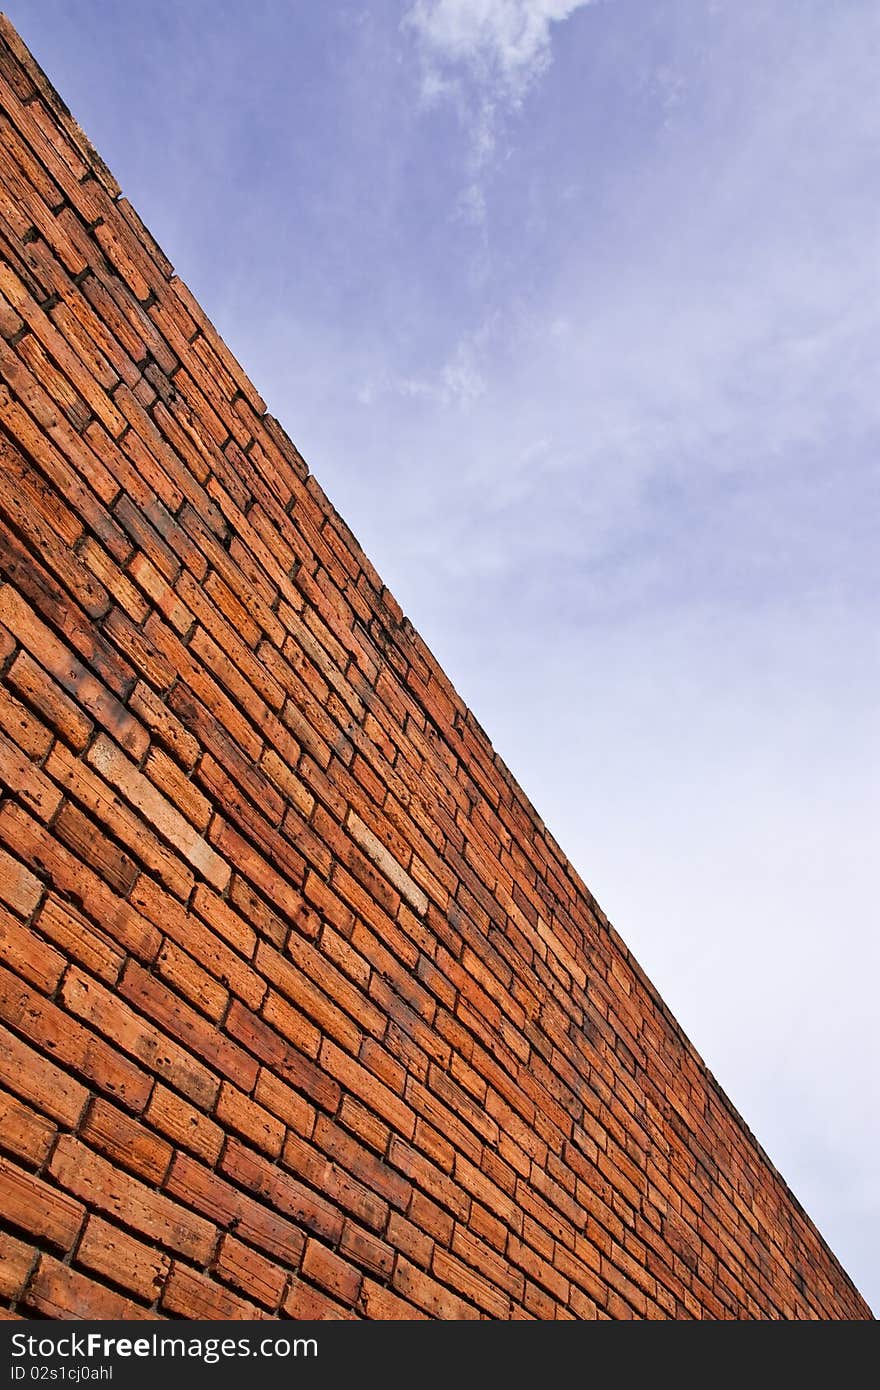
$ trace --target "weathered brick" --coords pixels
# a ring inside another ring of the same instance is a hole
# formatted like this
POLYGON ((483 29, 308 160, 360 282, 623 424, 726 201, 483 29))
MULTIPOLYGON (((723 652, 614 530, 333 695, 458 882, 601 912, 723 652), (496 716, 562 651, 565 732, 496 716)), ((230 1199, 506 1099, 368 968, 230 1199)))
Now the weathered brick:
POLYGON ((77 1246, 75 1258, 77 1265, 123 1288, 136 1297, 151 1305, 158 1295, 170 1269, 171 1261, 167 1255, 137 1240, 126 1232, 96 1215, 91 1215, 77 1246))
MULTIPOLYGON (((210 1109, 219 1088, 219 1080, 184 1049, 176 1044, 162 1031, 121 1000, 116 991, 110 991, 75 967, 70 967, 62 985, 61 999, 69 1014, 85 1020, 123 1051, 136 1059, 198 1105, 210 1109)), ((137 1111, 141 1111, 152 1088, 152 1078, 133 1068, 134 1075, 144 1080, 136 1092, 139 1103, 131 1107, 137 1111)), ((124 1060, 117 1053, 111 1053, 121 1066, 124 1060)), ((140 1003, 135 995, 133 1002, 140 1003)))
POLYGON ((139 1232, 147 1238, 199 1264, 205 1263, 211 1255, 216 1239, 215 1229, 209 1222, 120 1170, 71 1136, 61 1136, 51 1159, 48 1171, 59 1185, 94 1209, 139 1232))
POLYGON ((53 1003, 37 994, 28 986, 4 969, 0 969, 0 1016, 39 1048, 49 1051, 56 1060, 89 1080, 100 1089, 116 1097, 135 1111, 142 1110, 153 1082, 145 1073, 121 1056, 94 1033, 77 1022, 53 1003))
POLYGON ((17 974, 32 984, 43 993, 52 994, 65 968, 64 958, 29 928, 20 923, 0 906, 0 959, 17 974))
POLYGON ((179 1317, 198 1320, 245 1320, 260 1319, 266 1315, 253 1303, 225 1290, 215 1282, 196 1271, 174 1262, 162 1294, 161 1307, 179 1317))
POLYGON ((19 1299, 37 1255, 36 1249, 0 1230, 0 1296, 12 1300, 19 1299))
POLYGON ((49 1152, 56 1133, 56 1125, 13 1096, 0 1089, 0 1146, 13 1156, 37 1167, 42 1164, 49 1152))
POLYGON ((25 1304, 47 1318, 58 1320, 78 1319, 107 1320, 151 1319, 157 1315, 47 1255, 42 1255, 36 1270, 29 1283, 24 1299, 25 1304))
POLYGON ((88 760, 148 821, 201 874, 220 891, 228 885, 230 874, 229 868, 179 812, 137 768, 123 752, 104 735, 100 735, 88 752, 88 760))
MULTIPOLYGON (((247 1091, 252 1089, 258 1070, 256 1062, 230 1040, 217 1032, 209 1023, 134 962, 128 962, 119 984, 119 991, 132 1005, 146 1014, 194 1053, 247 1091)), ((212 1082, 211 1093, 216 1089, 212 1082)))
POLYGON ((284 1262, 292 1268, 297 1268, 306 1242, 298 1226, 281 1214, 278 1204, 270 1207, 256 1200, 185 1154, 177 1153, 165 1185, 165 1190, 212 1220, 222 1229, 232 1228, 241 1239, 284 1262))
POLYGON ((0 1198, 4 1219, 14 1228, 32 1235, 65 1252, 71 1248, 82 1224, 85 1211, 84 1206, 63 1192, 51 1187, 35 1175, 24 1171, 8 1159, 0 1157, 0 1198))
POLYGON ((87 1144, 105 1157, 121 1165, 151 1184, 160 1185, 170 1163, 172 1148, 168 1143, 153 1134, 129 1115, 100 1099, 94 1099, 78 1134, 87 1144))
POLYGON ((350 1306, 356 1303, 361 1287, 361 1274, 356 1268, 315 1239, 308 1238, 301 1268, 303 1276, 317 1284, 343 1303, 350 1306))
POLYGON ((228 1233, 221 1240, 214 1265, 214 1271, 219 1278, 272 1312, 277 1309, 287 1283, 287 1270, 273 1263, 228 1233))
POLYGON ((284 1140, 285 1126, 267 1110, 247 1097, 226 1081, 221 1086, 214 1112, 215 1118, 223 1128, 244 1138, 258 1149, 272 1157, 277 1157, 281 1152, 284 1140))
POLYGON ((25 867, 4 850, 0 848, 0 899, 23 917, 29 917, 37 906, 43 893, 43 887, 39 880, 25 867))
POLYGON ((154 1087, 144 1116, 149 1123, 172 1140, 176 1146, 181 1146, 207 1161, 211 1165, 215 1164, 223 1145, 224 1137, 222 1129, 205 1115, 166 1087, 157 1083, 154 1087))

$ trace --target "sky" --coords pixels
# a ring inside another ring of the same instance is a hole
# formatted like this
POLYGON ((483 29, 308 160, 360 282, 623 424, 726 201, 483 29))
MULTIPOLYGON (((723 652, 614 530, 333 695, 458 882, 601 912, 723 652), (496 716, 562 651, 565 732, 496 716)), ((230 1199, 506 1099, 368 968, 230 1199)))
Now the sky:
POLYGON ((878 811, 880 323, 880 9, 873 0, 303 0, 153 0, 149 7, 106 0, 5 0, 5 9, 340 511, 563 848, 869 1303, 880 1312, 880 1228, 876 876, 878 811))

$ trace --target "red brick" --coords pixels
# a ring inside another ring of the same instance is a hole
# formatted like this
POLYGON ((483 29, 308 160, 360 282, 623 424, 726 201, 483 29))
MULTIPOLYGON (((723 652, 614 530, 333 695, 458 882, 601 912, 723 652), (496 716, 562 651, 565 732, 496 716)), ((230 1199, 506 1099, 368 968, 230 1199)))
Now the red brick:
POLYGON ((17 1230, 23 1231, 65 1252, 71 1248, 81 1227, 85 1213, 84 1206, 66 1194, 55 1189, 31 1173, 24 1171, 7 1159, 0 1157, 0 1205, 5 1221, 17 1230))
POLYGON ((23 865, 4 850, 0 849, 0 899, 23 917, 29 917, 37 906, 43 893, 43 885, 23 865))
POLYGON ((64 958, 30 929, 21 924, 0 906, 0 959, 17 974, 31 983, 42 992, 49 994, 53 992, 62 974, 65 963, 64 958))
POLYGON ((205 1263, 212 1253, 216 1237, 215 1228, 202 1218, 120 1170, 71 1136, 61 1136, 49 1164, 49 1172, 59 1185, 85 1202, 91 1210, 99 1211, 142 1234, 147 1238, 198 1263, 205 1263))
POLYGON ((48 1318, 58 1320, 79 1319, 104 1321, 108 1320, 151 1319, 157 1315, 47 1255, 43 1255, 35 1272, 30 1281, 24 1299, 25 1305, 48 1318))
POLYGON ((254 1300, 270 1311, 275 1311, 278 1307, 288 1279, 287 1270, 273 1263, 232 1236, 227 1234, 221 1240, 214 1266, 216 1277, 254 1300))
POLYGON ((0 1081, 13 1092, 32 1102, 38 1109, 67 1126, 74 1126, 82 1114, 88 1095, 86 1088, 49 1060, 6 1029, 0 1025, 0 1081))
POLYGON ((70 904, 62 901, 51 892, 46 898, 35 921, 36 928, 58 948, 106 982, 112 984, 118 977, 124 957, 111 940, 95 927, 70 904))
POLYGON ((262 1157, 235 1140, 230 1138, 221 1160, 220 1168, 225 1175, 304 1227, 333 1241, 337 1241, 342 1231, 343 1217, 324 1197, 270 1164, 262 1157))
MULTIPOLYGON (((211 1108, 219 1088, 219 1079, 132 1008, 123 1003, 117 993, 108 990, 76 968, 71 966, 62 985, 61 998, 67 1011, 89 1023, 117 1046, 167 1081, 198 1105, 211 1108)), ((144 1076, 144 1084, 137 1093, 144 1096, 139 1105, 131 1107, 141 1111, 151 1090, 153 1080, 144 1076)))
POLYGON ((172 1149, 170 1145, 152 1133, 126 1113, 100 1099, 95 1098, 79 1130, 79 1135, 91 1148, 152 1184, 159 1186, 170 1164, 172 1149))
POLYGON ((24 1288, 38 1252, 32 1247, 4 1232, 0 1231, 0 1295, 12 1301, 19 1298, 24 1288))
POLYGON ((196 1013, 134 962, 128 962, 119 984, 119 991, 132 1005, 152 1018, 187 1048, 247 1091, 252 1090, 258 1070, 256 1062, 230 1040, 217 1032, 202 1016, 196 1013))
POLYGON ((298 1226, 281 1215, 278 1206, 270 1207, 256 1200, 186 1155, 177 1153, 164 1187, 168 1192, 215 1222, 223 1229, 234 1226, 237 1236, 292 1268, 298 1267, 306 1239, 298 1226))
POLYGON ((7 803, 0 808, 0 837, 28 862, 32 869, 49 877, 59 896, 73 898, 78 906, 115 941, 142 960, 152 961, 160 943, 160 935, 132 905, 113 892, 92 872, 21 808, 7 803))
POLYGON ((48 1000, 43 998, 7 971, 0 969, 0 1017, 24 1034, 29 1041, 49 1051, 53 1057, 136 1111, 143 1108, 151 1087, 151 1080, 144 1072, 120 1056, 97 1035, 81 1025, 48 1000))
POLYGON ((225 1081, 221 1085, 214 1112, 215 1118, 224 1129, 239 1135, 264 1153, 276 1158, 280 1155, 284 1140, 285 1126, 271 1114, 225 1081))
POLYGON ((266 1315, 253 1303, 239 1297, 196 1271, 174 1262, 162 1295, 161 1305, 163 1309, 183 1318, 201 1320, 249 1320, 262 1318, 266 1315))
POLYGON ((308 1238, 301 1268, 303 1276, 324 1289, 344 1304, 351 1306, 356 1303, 361 1288, 361 1274, 356 1268, 315 1239, 308 1238))
POLYGON ((284 1314, 288 1317, 300 1321, 349 1320, 356 1318, 357 1314, 349 1308, 295 1277, 292 1281, 282 1306, 284 1314))
POLYGON ((178 1095, 157 1083, 154 1087, 144 1117, 149 1123, 180 1146, 203 1158, 210 1164, 215 1163, 222 1148, 224 1137, 223 1132, 218 1125, 178 1095))
POLYGON ((75 1258, 77 1265, 124 1289, 135 1297, 152 1304, 158 1295, 170 1269, 171 1262, 168 1256, 137 1240, 126 1232, 95 1215, 91 1215, 77 1246, 75 1258))
POLYGON ((57 1132, 54 1124, 13 1096, 0 1089, 0 1146, 9 1153, 29 1164, 39 1167, 47 1157, 57 1132))
POLYGON ((449 1320, 474 1320, 480 1317, 479 1310, 439 1283, 432 1277, 399 1256, 392 1283, 395 1290, 434 1318, 449 1320))
POLYGON ((429 1315, 422 1311, 413 1304, 397 1296, 387 1288, 369 1279, 365 1279, 363 1285, 358 1307, 365 1317, 374 1320, 425 1320, 429 1315))

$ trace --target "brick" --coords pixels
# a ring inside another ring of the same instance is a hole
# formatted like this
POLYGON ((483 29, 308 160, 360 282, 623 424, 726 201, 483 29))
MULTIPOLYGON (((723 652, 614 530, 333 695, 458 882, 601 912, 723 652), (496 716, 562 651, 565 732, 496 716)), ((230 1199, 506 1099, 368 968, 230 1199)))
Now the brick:
POLYGON ((53 741, 53 736, 45 726, 29 712, 27 708, 6 689, 0 686, 0 728, 27 758, 38 763, 45 757, 53 741))
POLYGON ((39 1168, 47 1157, 57 1131, 53 1123, 7 1092, 0 1090, 0 1146, 14 1157, 39 1168))
POLYGON ((254 1015, 236 1000, 232 1004, 225 1023, 226 1031, 251 1053, 275 1072, 282 1081, 300 1091, 317 1105, 335 1114, 340 1098, 340 1089, 336 1081, 325 1073, 323 1069, 254 1015))
POLYGON ((160 1185, 169 1166, 172 1154, 172 1147, 124 1112, 100 1099, 95 1098, 79 1131, 80 1138, 94 1150, 152 1184, 160 1185))
POLYGON ((70 1250, 81 1227, 85 1211, 83 1206, 65 1193, 56 1190, 34 1175, 24 1171, 8 1159, 0 1157, 0 1198, 4 1219, 14 1228, 34 1236, 63 1251, 70 1250))
POLYGON ((158 1083, 153 1088, 144 1117, 155 1128, 172 1140, 176 1146, 181 1146, 207 1161, 211 1166, 215 1163, 222 1149, 224 1138, 223 1132, 217 1124, 182 1098, 158 1083))
POLYGON ((328 1039, 324 1040, 320 1054, 321 1066, 352 1094, 384 1119, 406 1138, 411 1138, 415 1128, 415 1118, 411 1109, 386 1085, 363 1066, 350 1057, 328 1039))
MULTIPOLYGON (((220 1034, 209 1023, 134 962, 129 961, 119 984, 120 993, 137 1009, 144 1012, 165 1030, 212 1067, 248 1091, 253 1088, 258 1069, 257 1063, 229 1039, 220 1034)), ((211 1081, 212 1098, 215 1087, 211 1081)))
POLYGON ((277 1207, 272 1208, 253 1198, 185 1154, 177 1153, 165 1185, 165 1190, 212 1220, 222 1229, 233 1228, 241 1239, 294 1268, 298 1267, 306 1239, 299 1227, 283 1215, 277 1207))
POLYGON ((85 1087, 0 1024, 0 1080, 9 1089, 33 1104, 45 1114, 68 1126, 74 1126, 82 1114, 88 1095, 85 1087))
POLYGON ((39 769, 12 742, 0 733, 0 781, 10 793, 17 795, 25 806, 44 822, 49 821, 57 810, 61 801, 61 793, 39 769))
POLYGON ((215 1228, 201 1217, 125 1173, 93 1152, 72 1136, 61 1136, 51 1159, 48 1171, 59 1185, 87 1204, 91 1210, 96 1210, 118 1221, 167 1249, 176 1252, 198 1264, 204 1264, 212 1253, 216 1236, 215 1228))
POLYGON ((282 1305, 283 1313, 288 1317, 298 1321, 349 1320, 357 1317, 354 1311, 294 1276, 282 1305))
POLYGON ((0 1230, 0 1296, 13 1301, 19 1298, 24 1288, 37 1255, 36 1249, 0 1230))
POLYGON ((113 984, 118 977, 124 957, 109 939, 69 904, 63 902, 53 894, 48 894, 35 921, 36 927, 69 957, 77 961, 107 983, 113 984))
POLYGON ((156 973, 178 993, 215 1023, 219 1022, 227 1011, 229 992, 199 966, 190 956, 171 941, 165 941, 156 959, 155 966, 156 973))
POLYGON ((280 1154, 284 1143, 285 1126, 274 1116, 260 1105, 251 1100, 227 1082, 222 1082, 214 1113, 216 1119, 223 1128, 244 1138, 262 1152, 277 1158, 280 1154))
POLYGON ((64 958, 30 929, 21 924, 0 906, 0 959, 16 973, 43 993, 51 994, 59 981, 65 965, 64 958))
POLYGON ((37 906, 43 893, 43 886, 33 874, 4 850, 0 848, 0 899, 23 917, 29 917, 37 906))
POLYGON ((104 735, 100 735, 88 752, 88 760, 129 802, 136 810, 144 814, 149 822, 210 883, 221 891, 228 885, 230 874, 229 868, 177 810, 135 766, 123 752, 104 735))
POLYGON ((220 1168, 225 1175, 265 1201, 300 1225, 335 1242, 341 1234, 343 1222, 340 1214, 319 1194, 310 1190, 302 1183, 271 1165, 263 1158, 232 1138, 228 1143, 221 1160, 220 1168))
MULTIPOLYGON (((210 1109, 219 1088, 219 1080, 186 1051, 175 1043, 162 1031, 121 1000, 118 994, 106 988, 71 966, 62 984, 61 999, 69 1014, 84 1020, 120 1048, 198 1105, 210 1109)), ((136 1093, 138 1104, 131 1107, 141 1111, 152 1089, 152 1078, 132 1067, 135 1076, 143 1080, 136 1093)), ((119 1055, 106 1050, 121 1065, 127 1065, 119 1055)))
POLYGON ((439 1283, 432 1277, 403 1258, 399 1256, 392 1281, 395 1291, 433 1317, 446 1320, 475 1320, 480 1318, 479 1310, 439 1283))
POLYGON ((254 1300, 269 1311, 276 1311, 287 1283, 287 1271, 256 1252, 228 1233, 222 1237, 214 1265, 214 1272, 217 1278, 254 1300))
POLYGON ((371 1270, 381 1278, 387 1279, 392 1272, 395 1252, 392 1245, 354 1223, 346 1220, 339 1246, 339 1250, 342 1255, 347 1256, 351 1263, 363 1269, 371 1270))
POLYGON ((107 1320, 152 1319, 155 1315, 128 1299, 47 1255, 43 1255, 31 1280, 24 1298, 25 1304, 47 1318, 58 1320, 78 1319, 107 1320))
POLYGON ((148 744, 149 737, 143 725, 129 713, 99 678, 88 670, 33 612, 9 584, 0 587, 0 619, 24 645, 32 656, 76 703, 84 711, 136 758, 141 758, 148 744))
POLYGON ((75 1258, 77 1266, 123 1288, 135 1297, 152 1304, 158 1295, 171 1267, 170 1258, 96 1215, 91 1215, 77 1246, 75 1258))
POLYGON ((56 1060, 89 1080, 100 1089, 116 1097, 135 1111, 143 1108, 152 1084, 145 1073, 120 1056, 99 1037, 4 969, 0 968, 0 1016, 38 1047, 48 1050, 56 1060))
POLYGON ((387 1288, 369 1279, 364 1279, 359 1305, 359 1309, 365 1317, 374 1320, 425 1320, 429 1315, 406 1300, 397 1296, 387 1288))
POLYGON ((174 1262, 162 1295, 161 1307, 179 1317, 200 1320, 246 1320, 259 1319, 266 1315, 253 1303, 239 1297, 196 1271, 174 1262))
POLYGON ((361 1274, 355 1267, 315 1239, 309 1238, 306 1243, 306 1247, 301 1268, 303 1276, 324 1289, 341 1302, 350 1306, 356 1303, 361 1287, 361 1274))

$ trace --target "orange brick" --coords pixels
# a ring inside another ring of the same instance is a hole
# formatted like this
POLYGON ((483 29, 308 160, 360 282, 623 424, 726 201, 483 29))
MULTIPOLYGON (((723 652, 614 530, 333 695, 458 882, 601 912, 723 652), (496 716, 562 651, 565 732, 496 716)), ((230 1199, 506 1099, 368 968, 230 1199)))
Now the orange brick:
POLYGON ((43 885, 28 869, 4 850, 0 848, 0 899, 23 917, 29 917, 37 906, 43 893, 43 885))
POLYGON ((46 898, 35 921, 35 927, 69 957, 84 965, 89 971, 108 983, 114 983, 120 972, 124 957, 109 938, 91 923, 69 903, 64 902, 51 892, 46 898))
POLYGON ((265 1313, 252 1302, 242 1299, 196 1271, 174 1262, 162 1295, 161 1306, 179 1317, 200 1320, 247 1320, 264 1318, 265 1313))
POLYGON ((90 1209, 99 1211, 142 1234, 149 1239, 198 1263, 205 1263, 212 1253, 216 1236, 215 1228, 205 1220, 123 1172, 71 1136, 61 1136, 50 1161, 49 1171, 59 1185, 88 1204, 90 1209))
POLYGON ((152 1084, 145 1073, 120 1056, 100 1038, 8 972, 0 967, 0 1016, 39 1047, 47 1049, 55 1059, 87 1078, 100 1089, 113 1095, 134 1110, 143 1109, 152 1084))
POLYGON ((225 1015, 228 1006, 229 992, 205 971, 185 952, 173 942, 165 941, 155 961, 155 972, 178 993, 190 1002, 200 1012, 216 1023, 225 1015))
POLYGON ((373 1320, 425 1320, 429 1315, 411 1303, 393 1293, 387 1288, 369 1279, 364 1279, 358 1308, 366 1318, 373 1320))
POLYGON ((37 987, 41 992, 52 994, 64 969, 64 958, 30 929, 22 925, 4 909, 0 907, 0 959, 17 974, 37 987))
MULTIPOLYGON (((62 985, 61 998, 67 1011, 92 1025, 112 1042, 165 1079, 195 1103, 210 1109, 219 1088, 219 1080, 187 1052, 120 999, 117 993, 108 990, 76 968, 70 967, 62 985)), ((152 1080, 138 1070, 136 1074, 145 1081, 136 1094, 144 1098, 134 1109, 141 1110, 151 1090, 152 1080)), ((121 1062, 118 1054, 110 1053, 121 1062)))
POLYGON ((230 1040, 217 1032, 202 1016, 196 1013, 133 961, 126 965, 118 990, 133 1006, 147 1014, 189 1049, 248 1092, 253 1088, 258 1069, 256 1061, 230 1040))
POLYGON ((19 1298, 24 1288, 38 1252, 32 1247, 4 1232, 0 1232, 0 1295, 12 1301, 19 1298))
POLYGON ((288 1275, 286 1269, 273 1263, 244 1244, 228 1233, 223 1237, 217 1253, 214 1269, 217 1278, 237 1289, 271 1311, 277 1309, 287 1283, 288 1275))
POLYGON ((16 1229, 30 1234, 64 1251, 71 1249, 81 1226, 85 1212, 83 1205, 66 1194, 51 1187, 33 1174, 24 1171, 7 1159, 0 1157, 0 1195, 4 1219, 16 1229))
POLYGON ((283 1312, 290 1318, 300 1321, 353 1320, 357 1315, 354 1311, 304 1282, 300 1278, 294 1277, 283 1303, 283 1312))
POLYGON ((222 1228, 233 1227, 240 1238, 293 1268, 298 1267, 304 1246, 304 1237, 298 1226, 281 1215, 277 1205, 273 1208, 253 1199, 245 1193, 185 1154, 177 1153, 165 1185, 167 1191, 215 1222, 222 1228))
POLYGON ((257 1148, 273 1157, 278 1157, 283 1146, 285 1126, 271 1114, 225 1081, 221 1085, 214 1112, 215 1118, 223 1128, 239 1135, 247 1140, 257 1148))
POLYGON ((0 1146, 14 1156, 39 1167, 48 1155, 56 1133, 56 1125, 5 1091, 0 1091, 0 1146))
POLYGON ((440 1284, 432 1277, 403 1258, 399 1256, 392 1281, 394 1290, 434 1318, 450 1320, 479 1320, 480 1314, 477 1308, 440 1284))
POLYGON ((219 1126, 189 1103, 159 1083, 154 1086, 144 1117, 148 1122, 178 1145, 205 1159, 210 1164, 215 1163, 223 1146, 224 1136, 219 1126))
POLYGON ((155 1315, 124 1297, 47 1255, 43 1255, 27 1289, 24 1299, 25 1304, 45 1317, 58 1320, 79 1319, 107 1320, 152 1319, 155 1315))
POLYGON ((171 1145, 159 1138, 124 1112, 100 1099, 94 1099, 79 1132, 80 1136, 91 1148, 152 1184, 160 1185, 169 1166, 172 1153, 171 1145))
POLYGON ((41 1111, 68 1126, 74 1126, 82 1114, 88 1094, 87 1089, 0 1024, 0 1080, 9 1089, 33 1104, 41 1111))
POLYGON ((155 1300, 167 1276, 171 1263, 169 1257, 137 1240, 126 1232, 95 1215, 91 1215, 76 1249, 75 1264, 123 1288, 128 1292, 150 1304, 155 1300))
POLYGON ((306 1247, 301 1268, 303 1276, 327 1291, 341 1302, 350 1306, 356 1303, 361 1287, 361 1274, 356 1268, 315 1239, 309 1238, 306 1243, 306 1247))

